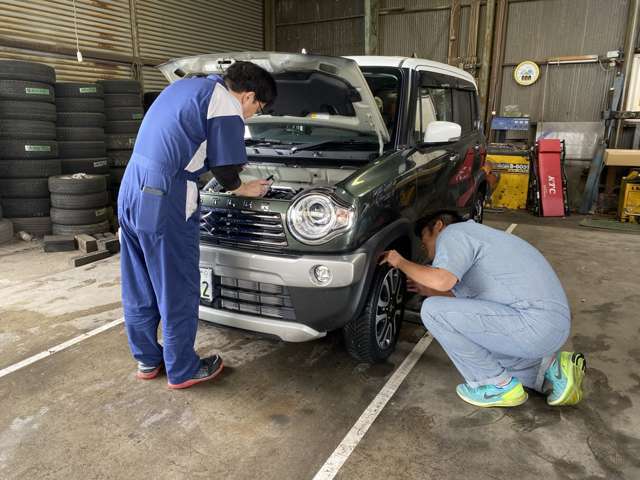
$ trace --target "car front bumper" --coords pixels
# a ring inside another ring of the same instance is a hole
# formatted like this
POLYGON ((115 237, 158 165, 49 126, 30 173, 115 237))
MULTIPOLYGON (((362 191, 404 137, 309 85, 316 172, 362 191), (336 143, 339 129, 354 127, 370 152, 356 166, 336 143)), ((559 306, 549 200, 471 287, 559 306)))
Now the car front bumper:
POLYGON ((215 285, 214 302, 201 301, 200 319, 214 323, 277 336, 285 341, 296 342, 308 341, 322 337, 329 331, 344 326, 356 313, 364 288, 364 279, 369 268, 367 253, 360 251, 352 254, 283 256, 229 249, 205 244, 200 245, 200 267, 212 270, 215 285), (332 273, 332 280, 325 286, 318 286, 313 279, 313 269, 319 265, 325 265, 332 273), (262 311, 279 312, 273 315, 260 315, 262 311), (261 308, 260 301, 270 302, 261 308))

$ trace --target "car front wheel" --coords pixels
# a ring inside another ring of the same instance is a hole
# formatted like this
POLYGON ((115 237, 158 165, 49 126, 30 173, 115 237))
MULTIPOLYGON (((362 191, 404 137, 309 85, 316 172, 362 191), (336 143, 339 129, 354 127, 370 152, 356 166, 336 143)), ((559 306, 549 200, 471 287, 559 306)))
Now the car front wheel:
POLYGON ((395 349, 404 313, 404 307, 406 284, 405 276, 397 269, 381 266, 376 271, 372 287, 362 314, 344 327, 343 332, 348 352, 358 360, 369 363, 381 362, 388 358, 395 349))

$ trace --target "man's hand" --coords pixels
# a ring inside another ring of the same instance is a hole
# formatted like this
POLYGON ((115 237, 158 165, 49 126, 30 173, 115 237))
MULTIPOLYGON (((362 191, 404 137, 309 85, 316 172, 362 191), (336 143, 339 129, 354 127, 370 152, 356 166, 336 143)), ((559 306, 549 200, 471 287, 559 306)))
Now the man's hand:
POLYGON ((405 260, 404 257, 395 250, 391 250, 383 253, 380 259, 379 265, 383 265, 386 263, 395 268, 399 268, 400 263, 401 263, 405 260))
POLYGON ((250 182, 242 183, 238 189, 232 191, 230 192, 237 196, 252 197, 262 197, 267 193, 270 183, 268 180, 259 179, 250 182))

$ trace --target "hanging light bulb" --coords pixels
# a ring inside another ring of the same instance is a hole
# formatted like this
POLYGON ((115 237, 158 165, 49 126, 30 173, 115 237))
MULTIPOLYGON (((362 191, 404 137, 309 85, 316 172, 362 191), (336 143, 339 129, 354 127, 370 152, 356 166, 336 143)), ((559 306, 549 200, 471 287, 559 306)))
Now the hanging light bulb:
POLYGON ((74 22, 74 28, 76 40, 77 56, 77 60, 79 63, 83 62, 83 57, 79 47, 79 39, 78 35, 77 18, 76 4, 76 0, 73 0, 74 22))

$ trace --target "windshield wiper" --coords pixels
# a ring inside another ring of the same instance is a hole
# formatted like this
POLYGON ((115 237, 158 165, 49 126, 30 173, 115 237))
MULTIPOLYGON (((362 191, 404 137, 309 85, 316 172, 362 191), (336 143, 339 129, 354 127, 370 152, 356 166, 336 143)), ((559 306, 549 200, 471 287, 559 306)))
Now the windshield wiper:
POLYGON ((277 139, 261 138, 252 138, 250 139, 245 139, 245 145, 281 145, 285 144, 287 145, 291 145, 291 143, 282 141, 277 139))
POLYGON ((353 145, 370 144, 374 144, 373 142, 361 141, 350 140, 336 139, 330 139, 332 140, 327 140, 297 145, 290 149, 290 154, 294 154, 298 151, 305 150, 309 150, 321 146, 330 144, 353 145))

